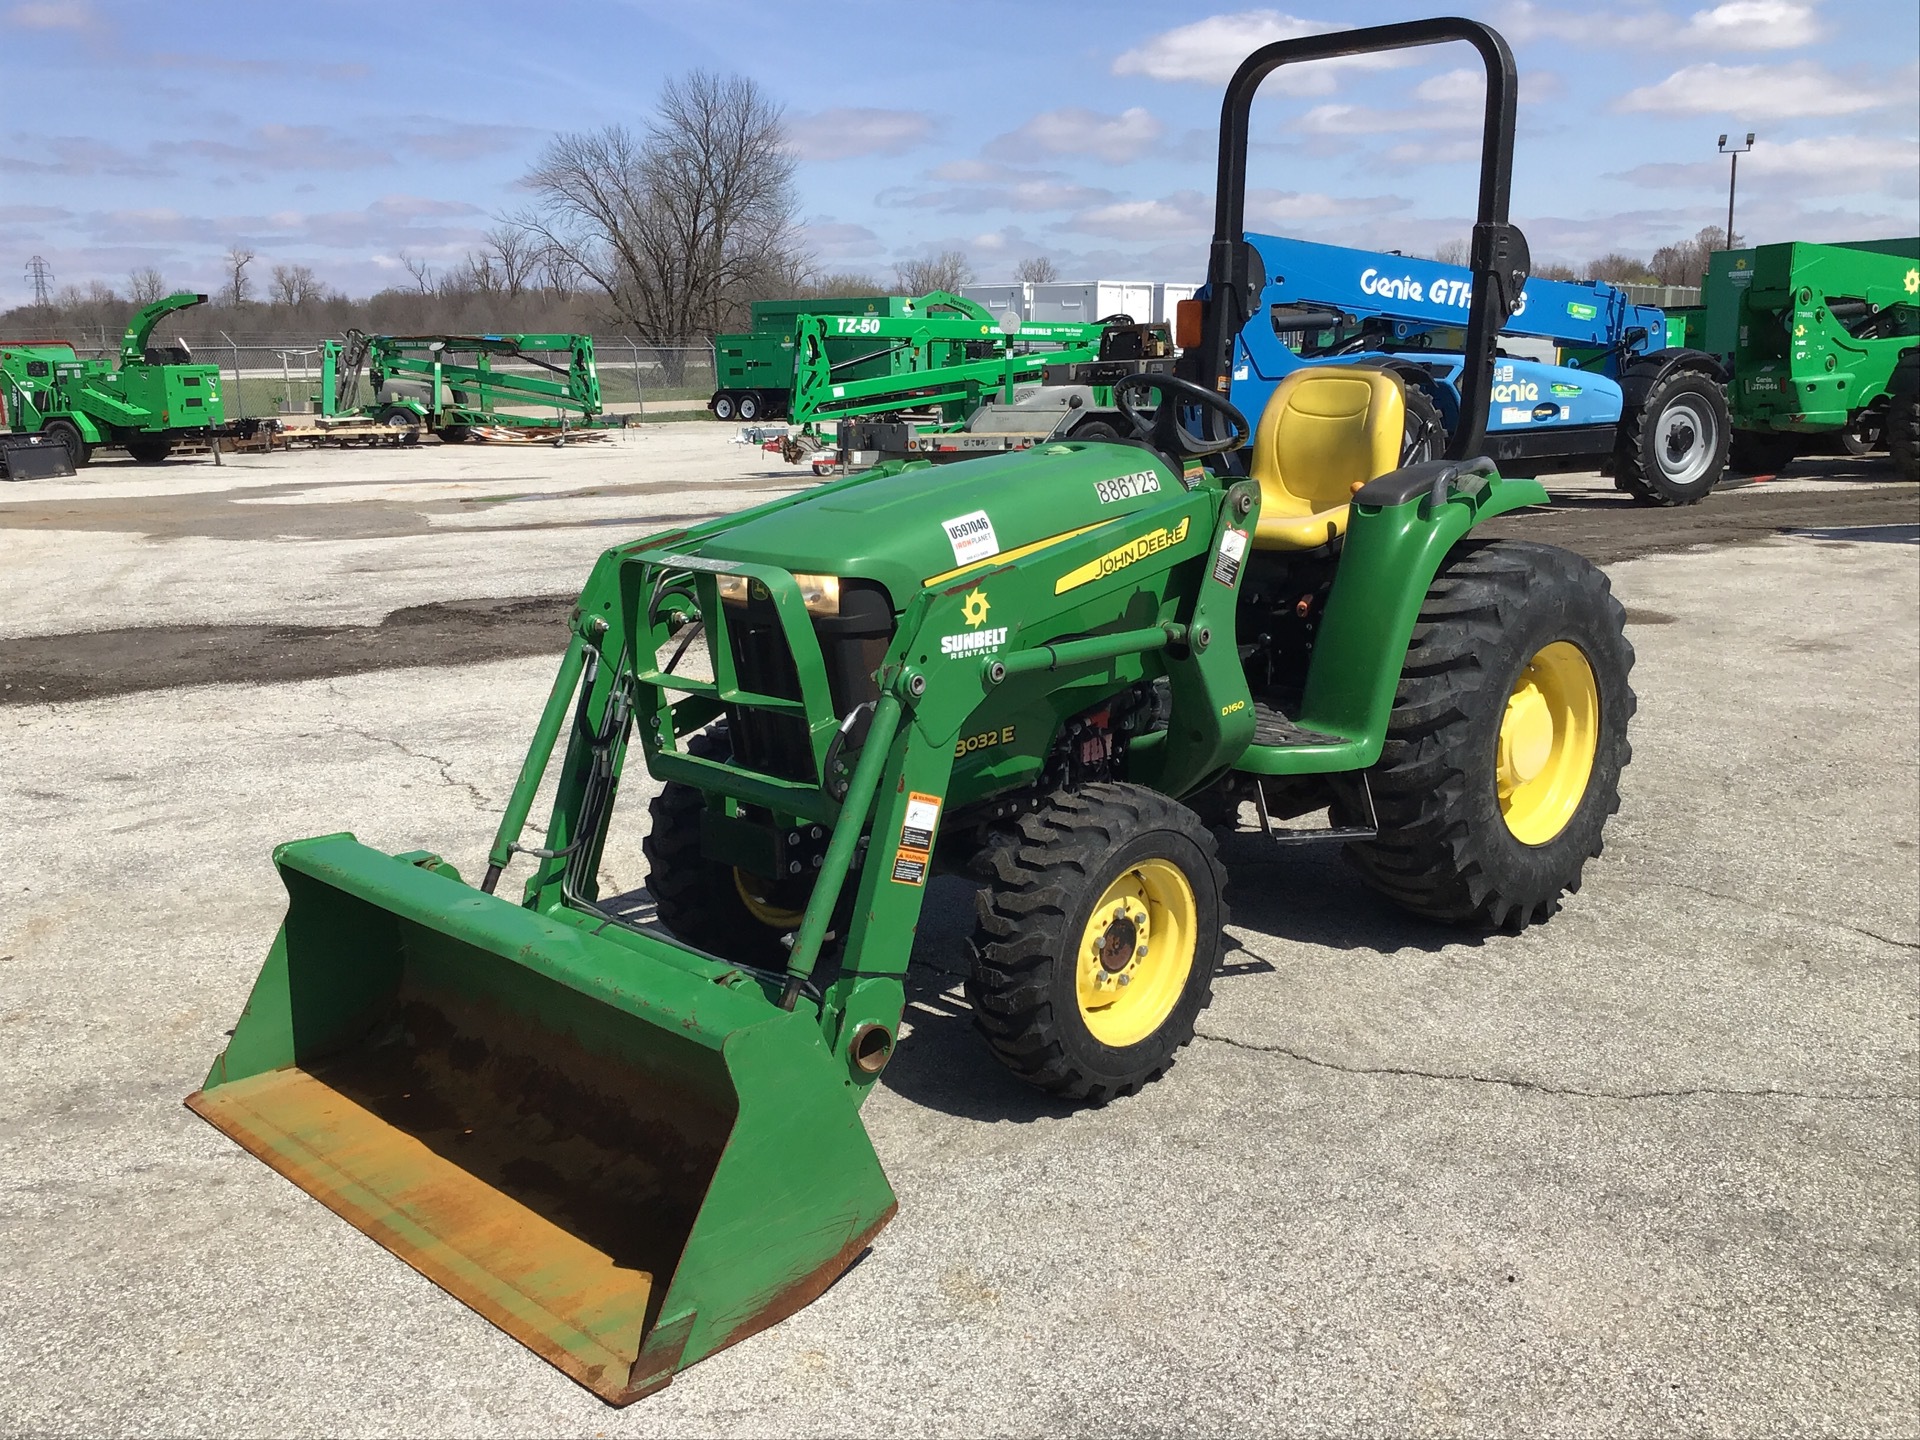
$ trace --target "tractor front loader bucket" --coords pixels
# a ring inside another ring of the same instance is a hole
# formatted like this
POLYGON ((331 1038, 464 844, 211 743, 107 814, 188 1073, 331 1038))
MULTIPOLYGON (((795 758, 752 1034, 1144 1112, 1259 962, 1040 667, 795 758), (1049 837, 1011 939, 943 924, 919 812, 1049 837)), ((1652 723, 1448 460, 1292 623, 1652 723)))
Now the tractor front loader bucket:
POLYGON ((274 857, 290 896, 288 914, 231 1042, 187 1105, 267 1164, 604 1400, 622 1405, 668 1383, 677 1370, 792 1313, 828 1288, 892 1215, 896 1202, 814 1016, 781 1010, 760 979, 653 937, 587 920, 578 927, 472 889, 431 855, 389 857, 340 834, 281 846, 274 857))

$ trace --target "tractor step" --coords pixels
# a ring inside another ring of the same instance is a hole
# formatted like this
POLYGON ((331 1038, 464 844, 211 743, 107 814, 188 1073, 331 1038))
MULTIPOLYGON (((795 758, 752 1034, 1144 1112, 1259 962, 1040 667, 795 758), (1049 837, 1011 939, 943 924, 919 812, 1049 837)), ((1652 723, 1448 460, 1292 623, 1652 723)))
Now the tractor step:
POLYGON ((1341 745, 1347 743, 1346 738, 1314 731, 1298 725, 1282 711, 1263 701, 1255 700, 1254 705, 1256 719, 1253 741, 1255 745, 1271 747, 1289 747, 1315 745, 1341 745))

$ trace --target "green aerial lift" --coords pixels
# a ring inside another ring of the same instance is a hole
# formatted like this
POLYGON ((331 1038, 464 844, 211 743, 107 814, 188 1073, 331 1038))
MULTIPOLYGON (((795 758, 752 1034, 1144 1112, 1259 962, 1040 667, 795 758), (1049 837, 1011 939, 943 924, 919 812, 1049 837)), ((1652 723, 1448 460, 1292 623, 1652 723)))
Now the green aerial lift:
POLYGON ((714 342, 717 386, 708 407, 717 419, 784 419, 801 428, 854 416, 910 411, 931 416, 934 426, 954 428, 1008 387, 1034 383, 1051 367, 1095 360, 1106 322, 1025 322, 1013 333, 979 301, 937 290, 921 297, 874 297, 854 300, 760 302, 754 306, 755 329, 747 335, 719 335, 714 342))
POLYGON ((424 429, 450 444, 467 441, 475 427, 544 428, 557 423, 589 426, 604 422, 592 337, 564 334, 371 336, 350 329, 344 341, 325 341, 321 359, 320 415, 331 420, 356 415, 406 432, 410 442, 424 429), (503 361, 534 368, 535 375, 498 367, 503 361), (544 412, 533 415, 509 412, 505 405, 544 412))
MULTIPOLYGON (((287 914, 232 1036, 188 1105, 236 1142, 594 1393, 624 1404, 818 1298, 875 1240, 897 1205, 859 1111, 901 1044, 906 977, 932 876, 963 875, 976 887, 969 1006, 987 1049, 1023 1080, 1063 1100, 1097 1105, 1159 1080, 1191 1037, 1223 962, 1226 878, 1211 831, 1251 809, 1282 858, 1304 844, 1340 847, 1381 897, 1437 922, 1514 930, 1550 919, 1599 852, 1629 753, 1632 649, 1605 574, 1577 555, 1539 543, 1481 538, 1475 526, 1548 498, 1536 480, 1504 478, 1481 454, 1500 331, 1523 295, 1528 246, 1507 218, 1518 87, 1509 47, 1481 23, 1445 18, 1279 41, 1253 52, 1227 88, 1202 338, 1174 374, 1129 374, 1114 387, 1127 438, 1059 441, 945 468, 897 461, 715 520, 620 543, 602 554, 571 615, 567 648, 477 886, 424 849, 389 856, 339 832, 278 847, 287 914), (1476 48, 1488 79, 1459 422, 1445 458, 1404 466, 1405 382, 1381 368, 1307 366, 1284 377, 1253 424, 1230 401, 1232 347, 1261 291, 1244 215, 1249 110, 1261 81, 1280 65, 1450 42, 1476 48), (540 795, 552 806, 538 842, 523 831, 540 795)), ((300 1336, 310 1363, 342 1337, 300 1336)))
POLYGON ((185 344, 155 347, 148 344, 155 326, 166 316, 206 302, 207 295, 181 291, 137 310, 123 336, 117 363, 104 359, 81 359, 67 342, 0 343, 0 397, 9 431, 42 436, 63 443, 75 468, 87 464, 96 446, 122 447, 138 462, 152 464, 166 460, 179 439, 206 436, 224 424, 218 366, 194 363, 185 344))

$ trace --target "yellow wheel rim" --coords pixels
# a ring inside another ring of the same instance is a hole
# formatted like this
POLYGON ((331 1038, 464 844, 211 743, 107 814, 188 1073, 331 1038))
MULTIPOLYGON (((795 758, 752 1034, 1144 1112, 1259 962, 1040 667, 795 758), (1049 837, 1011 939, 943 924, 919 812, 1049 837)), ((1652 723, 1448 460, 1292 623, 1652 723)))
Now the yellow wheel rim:
POLYGON ((755 892, 753 887, 762 883, 758 877, 751 876, 734 866, 732 873, 736 892, 751 915, 761 923, 771 928, 786 931, 797 929, 804 919, 804 911, 787 909, 771 903, 755 892))
POLYGON ((1558 836, 1570 822, 1588 788, 1598 743, 1599 699, 1594 673, 1584 653, 1571 642, 1557 641, 1538 651, 1521 673, 1507 701, 1498 737, 1496 770, 1499 803, 1506 825, 1515 838, 1529 845, 1543 845, 1558 836))
POLYGON ((1137 1044, 1152 1034, 1176 1007, 1191 972, 1196 951, 1197 909, 1192 888, 1180 868, 1165 859, 1148 859, 1133 866, 1107 886, 1085 926, 1075 960, 1076 991, 1081 1017, 1095 1040, 1118 1049, 1137 1044))

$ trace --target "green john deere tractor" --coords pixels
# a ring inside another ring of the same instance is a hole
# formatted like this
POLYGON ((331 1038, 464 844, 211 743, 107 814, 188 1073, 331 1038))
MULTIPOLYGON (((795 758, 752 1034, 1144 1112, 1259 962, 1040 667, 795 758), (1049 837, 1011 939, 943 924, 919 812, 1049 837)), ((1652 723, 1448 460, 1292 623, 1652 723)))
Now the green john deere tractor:
POLYGON ((1631 652, 1605 578, 1579 557, 1542 545, 1472 538, 1477 522, 1547 498, 1474 457, 1479 434, 1463 424, 1446 459, 1399 465, 1405 402, 1391 374, 1326 367, 1275 397, 1254 426, 1226 400, 1228 346, 1258 288, 1242 230, 1247 111, 1261 79, 1283 63, 1466 40, 1486 61, 1487 107, 1464 415, 1486 415, 1496 336, 1527 276, 1526 242, 1506 221, 1516 89, 1512 55, 1496 33, 1469 20, 1434 20, 1274 43, 1251 55, 1227 90, 1205 334, 1180 375, 1138 374, 1117 387, 1133 439, 1061 442, 945 468, 893 464, 720 520, 623 544, 602 555, 574 611, 570 641, 479 885, 427 851, 387 856, 338 833, 279 847, 288 913, 236 1031, 189 1105, 236 1141, 585 1386, 621 1404, 810 1302, 868 1247, 896 1205, 858 1112, 900 1040, 905 976, 929 880, 944 870, 978 882, 976 964, 966 989, 986 1044, 1021 1077, 1059 1096, 1099 1104, 1162 1076, 1192 1033, 1222 959, 1225 879, 1209 826, 1252 808, 1277 841, 1343 845, 1371 886, 1418 915, 1512 929, 1550 917, 1600 845, 1628 753, 1631 652), (564 740, 544 836, 522 839, 530 808, 564 740), (531 862, 517 900, 494 893, 516 856, 531 862), (622 783, 640 766, 663 785, 645 806, 622 783), (644 830, 645 893, 619 874, 644 830), (1278 824, 1327 809, 1324 827, 1278 824))

